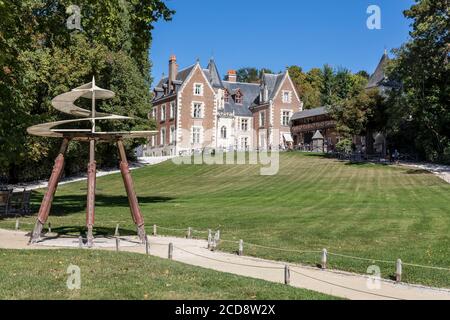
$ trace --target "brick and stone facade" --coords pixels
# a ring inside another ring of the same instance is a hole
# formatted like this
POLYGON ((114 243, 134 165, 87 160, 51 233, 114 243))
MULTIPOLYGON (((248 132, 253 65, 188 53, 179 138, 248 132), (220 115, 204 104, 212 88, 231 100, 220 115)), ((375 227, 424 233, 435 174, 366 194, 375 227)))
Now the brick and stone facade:
POLYGON ((152 138, 144 148, 144 156, 164 156, 189 154, 209 149, 229 151, 236 150, 241 151, 248 150, 285 148, 291 143, 289 123, 294 113, 302 110, 302 104, 290 77, 287 71, 280 74, 264 74, 259 83, 241 83, 237 82, 236 72, 232 70, 228 71, 226 80, 222 80, 214 60, 210 60, 206 69, 201 68, 199 61, 190 67, 179 70, 175 56, 171 56, 169 63, 169 76, 160 80, 154 91, 153 105, 150 115, 156 122, 158 135, 152 138))

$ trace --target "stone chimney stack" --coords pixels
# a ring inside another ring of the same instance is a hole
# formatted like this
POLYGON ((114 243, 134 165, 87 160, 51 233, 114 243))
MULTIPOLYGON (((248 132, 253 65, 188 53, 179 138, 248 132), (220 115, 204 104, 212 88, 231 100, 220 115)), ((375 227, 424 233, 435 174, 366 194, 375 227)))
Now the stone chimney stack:
POLYGON ((175 81, 177 76, 178 71, 178 67, 176 58, 175 54, 170 56, 169 65, 168 86, 168 88, 169 92, 173 91, 173 81, 175 81))
POLYGON ((227 74, 227 80, 230 82, 236 83, 237 81, 237 75, 235 70, 229 70, 227 74))

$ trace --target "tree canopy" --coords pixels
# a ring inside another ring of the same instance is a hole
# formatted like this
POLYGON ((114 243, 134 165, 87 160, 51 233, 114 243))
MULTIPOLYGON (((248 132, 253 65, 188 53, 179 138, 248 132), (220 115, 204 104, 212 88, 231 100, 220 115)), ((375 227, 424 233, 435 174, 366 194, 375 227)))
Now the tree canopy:
MULTIPOLYGON (((147 117, 151 99, 150 88, 151 84, 149 52, 153 24, 159 19, 170 19, 173 13, 161 0, 147 0, 143 1, 127 0, 112 1, 102 0, 97 1, 81 0, 76 2, 80 9, 82 30, 71 30, 66 27, 66 22, 70 15, 66 10, 73 2, 66 0, 0 0, 0 41, 1 45, 0 60, 1 65, 0 74, 0 164, 4 175, 8 175, 11 181, 41 178, 49 173, 52 163, 48 160, 56 154, 58 141, 29 136, 25 130, 30 125, 66 118, 51 107, 51 98, 89 81, 95 76, 98 85, 116 92, 116 97, 110 101, 99 104, 99 109, 123 115, 134 116, 143 120, 131 122, 99 124, 102 129, 128 130, 135 128, 150 128, 152 124, 147 117)), ((85 164, 87 151, 85 146, 73 143, 68 151, 66 172, 78 171, 85 164)), ((103 164, 114 161, 116 152, 108 145, 98 145, 98 163, 103 164)), ((130 149, 136 144, 130 143, 130 149)))
POLYGON ((404 12, 405 17, 412 20, 410 35, 411 39, 400 48, 394 51, 396 57, 391 64, 389 74, 390 78, 402 84, 400 89, 392 91, 389 101, 389 112, 392 116, 388 119, 392 136, 405 140, 405 133, 409 133, 409 143, 415 146, 416 150, 429 160, 446 161, 450 162, 450 88, 449 84, 450 74, 449 62, 450 42, 449 29, 450 31, 449 2, 445 0, 416 0, 415 4, 408 10, 404 12))

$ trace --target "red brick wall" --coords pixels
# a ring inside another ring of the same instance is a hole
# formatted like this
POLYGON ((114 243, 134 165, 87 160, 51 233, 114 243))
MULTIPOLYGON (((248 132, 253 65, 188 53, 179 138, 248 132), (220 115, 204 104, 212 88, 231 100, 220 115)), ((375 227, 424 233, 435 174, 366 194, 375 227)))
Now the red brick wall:
POLYGON ((215 106, 214 103, 215 93, 209 85, 200 67, 196 67, 193 71, 190 79, 185 83, 184 88, 180 93, 180 97, 179 101, 181 105, 180 118, 181 122, 180 124, 183 134, 182 142, 179 145, 180 148, 191 148, 190 141, 191 140, 190 131, 192 126, 202 126, 204 131, 203 141, 206 143, 212 143, 212 134, 214 127, 214 110, 215 106), (194 119, 192 116, 192 102, 197 102, 204 103, 203 112, 203 119, 194 119), (198 96, 194 95, 194 83, 199 83, 203 84, 203 96, 198 96))

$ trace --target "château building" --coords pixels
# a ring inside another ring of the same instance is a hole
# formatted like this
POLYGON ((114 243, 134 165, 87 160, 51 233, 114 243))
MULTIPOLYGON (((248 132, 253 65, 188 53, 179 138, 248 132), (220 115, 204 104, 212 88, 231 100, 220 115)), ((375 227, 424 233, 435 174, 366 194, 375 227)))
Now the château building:
POLYGON ((153 105, 150 116, 156 121, 158 134, 150 140, 143 150, 144 156, 172 156, 189 154, 206 150, 242 151, 249 150, 285 148, 292 144, 290 122, 294 113, 302 110, 302 103, 288 72, 277 74, 263 74, 259 83, 238 83, 236 71, 230 70, 223 81, 213 58, 206 68, 202 68, 198 61, 193 65, 180 70, 174 55, 170 57, 168 68, 168 76, 161 79, 154 89, 153 105))

